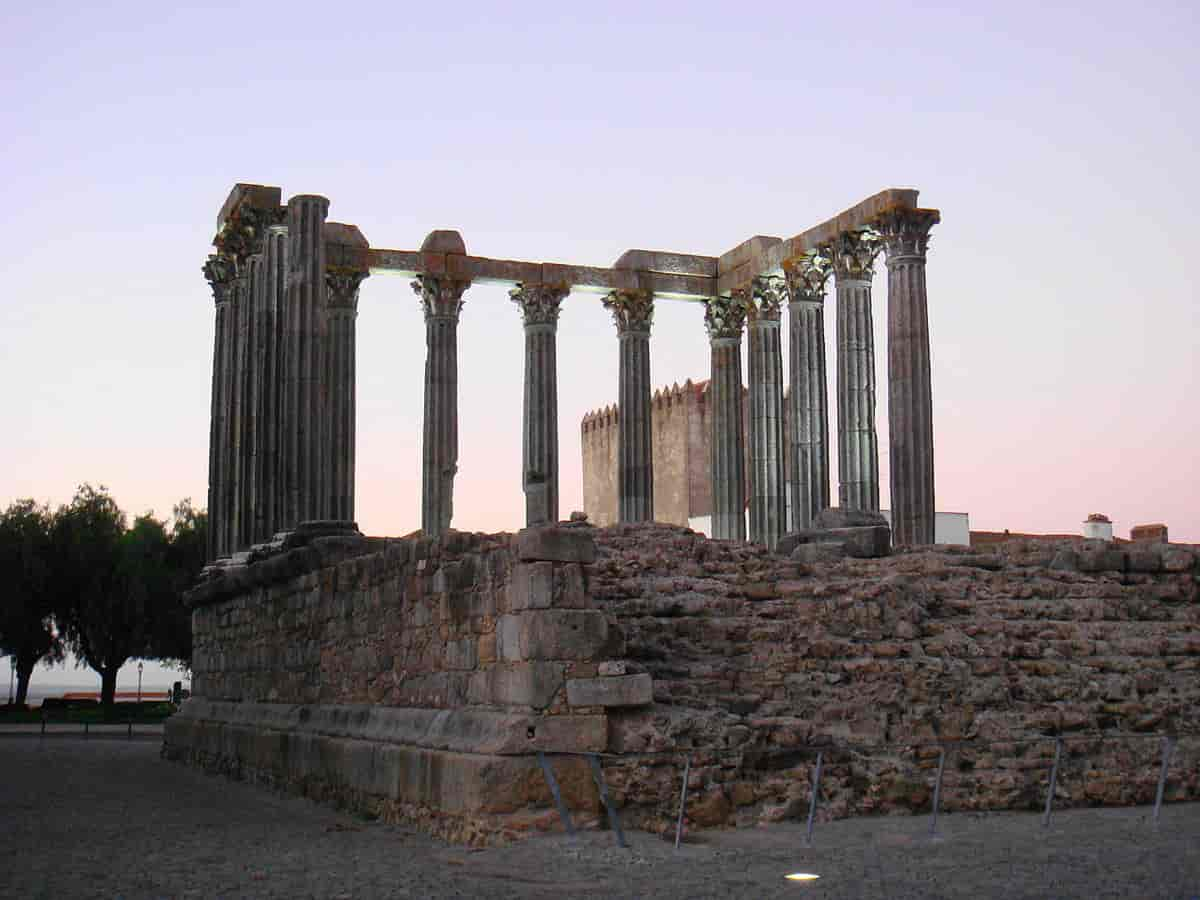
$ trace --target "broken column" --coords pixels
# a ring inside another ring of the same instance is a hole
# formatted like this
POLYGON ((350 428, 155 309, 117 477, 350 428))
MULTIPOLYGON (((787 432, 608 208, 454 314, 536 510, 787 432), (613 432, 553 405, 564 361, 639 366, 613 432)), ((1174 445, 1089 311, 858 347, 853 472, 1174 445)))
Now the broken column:
POLYGON ((790 403, 789 441, 791 445, 791 462, 792 531, 811 528, 816 515, 830 505, 829 486, 828 408, 824 320, 825 287, 832 261, 825 255, 811 252, 787 268, 786 273, 789 296, 790 343, 789 347, 790 403))
POLYGON ((877 440, 875 425, 875 367, 871 302, 871 283, 880 242, 878 232, 866 230, 840 233, 830 247, 835 276, 837 299, 837 319, 839 495, 839 504, 842 508, 875 511, 880 509, 877 440))
POLYGON ((208 495, 207 507, 209 523, 207 557, 209 561, 228 555, 227 516, 225 505, 225 488, 228 475, 228 447, 227 422, 230 355, 231 304, 236 274, 236 262, 231 258, 220 253, 209 256, 203 268, 204 274, 212 289, 215 306, 215 319, 211 398, 208 495))
POLYGON ((929 330, 926 289, 925 266, 929 229, 941 219, 937 211, 905 209, 888 214, 879 222, 885 246, 888 275, 888 329, 891 522, 895 545, 933 544, 935 539, 934 470, 929 330))
MULTIPOLYGON (((429 271, 420 274, 411 286, 420 298, 425 317, 427 345, 424 387, 424 412, 422 458, 422 529, 427 536, 437 536, 450 528, 453 514, 453 486, 457 468, 458 449, 457 386, 457 326, 463 302, 462 296, 471 281, 445 274, 444 267, 440 273, 429 271)), ((422 254, 444 260, 446 254, 465 254, 465 246, 460 235, 453 231, 435 231, 427 237, 421 248, 422 254)))
POLYGON ((745 488, 741 366, 740 344, 746 312, 746 292, 738 292, 732 297, 717 297, 709 299, 705 305, 705 326, 710 339, 711 357, 710 405, 712 427, 711 450, 712 537, 718 539, 745 540, 745 488))
POLYGON ((286 366, 281 421, 280 457, 283 470, 284 509, 282 528, 293 529, 301 522, 325 518, 323 504, 327 460, 323 452, 324 404, 322 389, 325 295, 325 248, 323 228, 328 209, 328 199, 314 195, 298 195, 290 199, 287 208, 288 259, 289 269, 284 335, 286 366))
POLYGON ((557 409, 556 329, 561 302, 570 292, 566 285, 518 284, 509 295, 519 307, 524 325, 525 343, 522 467, 522 485, 526 500, 526 525, 557 522, 559 515, 558 493, 559 459, 557 409))
POLYGON ((773 550, 786 527, 786 507, 783 447, 783 384, 780 324, 782 306, 786 300, 786 289, 783 277, 757 277, 752 283, 748 325, 749 337, 750 477, 750 540, 773 550))
POLYGON ((653 313, 653 295, 647 291, 612 291, 603 302, 612 314, 617 328, 619 341, 618 448, 618 522, 652 521, 654 516, 653 503, 653 471, 649 342, 653 313))
POLYGON ((328 434, 326 448, 328 472, 326 518, 346 522, 354 521, 356 429, 356 320, 360 284, 369 274, 367 255, 368 243, 355 226, 326 222, 326 264, 327 330, 325 370, 328 434))

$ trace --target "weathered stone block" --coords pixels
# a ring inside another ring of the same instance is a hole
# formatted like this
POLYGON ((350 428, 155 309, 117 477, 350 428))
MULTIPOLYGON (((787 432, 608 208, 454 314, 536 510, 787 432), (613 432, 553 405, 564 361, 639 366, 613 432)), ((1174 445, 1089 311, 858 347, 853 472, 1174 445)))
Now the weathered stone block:
POLYGON ((477 703, 532 707, 540 709, 549 706, 555 695, 563 687, 565 666, 559 663, 545 662, 532 662, 512 664, 497 664, 488 671, 476 673, 472 678, 469 693, 470 703, 477 703))
POLYGON ((609 640, 609 629, 607 617, 599 611, 583 610, 542 610, 528 612, 520 616, 519 644, 521 659, 538 660, 585 660, 597 658, 609 640))
POLYGON ((845 545, 841 543, 831 542, 816 542, 818 543, 800 544, 791 551, 790 556, 795 561, 807 564, 818 564, 835 562, 847 556, 845 545))
POLYGON ((575 563, 592 563, 595 559, 595 543, 589 531, 578 528, 565 528, 552 525, 526 528, 519 532, 516 539, 517 556, 522 561, 549 561, 575 563))
POLYGON ((615 707, 642 706, 651 703, 653 699, 653 683, 650 674, 642 674, 567 680, 567 698, 570 705, 576 707, 592 706, 615 707))
POLYGON ((519 563, 514 568, 508 590, 509 600, 509 611, 514 613, 529 609, 544 609, 553 606, 554 583, 554 564, 550 562, 536 562, 534 563, 519 563))
POLYGON ((1078 555, 1077 564, 1079 572, 1092 573, 1107 571, 1121 572, 1125 571, 1126 558, 1123 551, 1111 549, 1103 550, 1086 550, 1078 555))
POLYGON ((888 522, 880 513, 854 509, 828 508, 818 513, 814 519, 814 530, 839 529, 856 527, 887 526, 888 522))
POLYGON ((627 661, 621 660, 615 661, 604 661, 599 663, 598 668, 598 674, 601 676, 623 676, 628 674, 628 665, 627 661))

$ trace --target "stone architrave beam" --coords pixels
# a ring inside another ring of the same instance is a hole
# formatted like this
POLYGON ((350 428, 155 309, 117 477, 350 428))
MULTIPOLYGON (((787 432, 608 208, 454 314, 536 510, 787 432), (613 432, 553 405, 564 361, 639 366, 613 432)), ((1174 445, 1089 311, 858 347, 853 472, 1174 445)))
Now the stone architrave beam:
POLYGON ((793 517, 792 531, 812 528, 816 515, 830 505, 830 491, 828 401, 824 319, 825 286, 831 269, 829 257, 815 252, 790 264, 785 271, 789 294, 790 351, 789 356, 789 400, 791 413, 789 423, 791 501, 793 517))
POLYGON ((929 210, 903 210, 887 214, 880 220, 888 271, 888 324, 890 477, 893 542, 897 545, 924 545, 935 543, 935 506, 930 347, 925 268, 929 229, 941 219, 939 213, 929 210))
POLYGON ((522 485, 526 500, 526 526, 557 522, 559 515, 558 491, 559 471, 556 334, 560 306, 570 289, 562 285, 519 284, 509 295, 521 310, 525 337, 525 359, 523 412, 522 485))
POLYGON ((444 268, 437 272, 438 257, 444 262, 450 256, 465 257, 465 246, 460 235, 453 231, 435 231, 427 237, 422 247, 422 254, 436 274, 420 273, 412 285, 422 304, 426 325, 427 349, 424 388, 424 413, 422 459, 422 529, 427 536, 437 536, 450 529, 453 514, 453 489, 458 457, 457 327, 463 303, 463 295, 471 283, 468 279, 453 276, 444 268))
POLYGON ((605 298, 604 305, 612 314, 617 329, 619 345, 618 438, 618 522, 652 521, 654 516, 653 500, 654 494, 649 343, 653 315, 654 295, 644 291, 614 291, 605 298))
POLYGON ((761 276, 752 283, 748 325, 749 336, 750 474, 750 540, 774 549, 786 528, 786 505, 784 464, 783 387, 781 338, 781 309, 788 299, 784 279, 776 276, 761 276))
POLYGON ((879 508, 878 446, 875 425, 875 362, 871 296, 871 285, 875 259, 880 249, 880 235, 872 230, 842 233, 830 246, 835 276, 838 319, 837 323, 839 490, 839 507, 877 512, 879 508))
POLYGON ((713 297, 705 305, 705 324, 711 347, 711 375, 710 396, 712 429, 711 452, 712 536, 717 539, 744 540, 746 536, 745 521, 745 487, 741 365, 741 337, 746 315, 747 297, 740 295, 732 297, 713 297))

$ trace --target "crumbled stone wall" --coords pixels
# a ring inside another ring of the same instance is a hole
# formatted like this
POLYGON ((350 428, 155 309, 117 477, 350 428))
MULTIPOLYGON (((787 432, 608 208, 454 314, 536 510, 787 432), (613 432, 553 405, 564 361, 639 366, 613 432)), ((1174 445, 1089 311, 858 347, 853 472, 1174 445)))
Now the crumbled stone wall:
MULTIPOLYGON (((195 696, 167 726, 164 752, 171 757, 427 828, 452 839, 481 842, 556 825, 551 799, 533 752, 550 751, 567 803, 585 822, 597 818, 599 798, 582 753, 604 751, 608 785, 628 825, 663 832, 674 826, 685 754, 692 756, 687 819, 692 826, 747 825, 806 815, 812 763, 823 751, 822 816, 928 810, 938 742, 950 742, 942 796, 947 810, 1025 808, 1042 804, 1056 735, 1066 736, 1058 804, 1149 802, 1153 798, 1160 744, 1137 735, 1200 732, 1200 609, 1196 550, 1173 545, 1013 542, 986 553, 935 547, 888 557, 804 564, 746 544, 710 541, 679 526, 574 526, 528 529, 515 536, 449 533, 438 540, 325 538, 216 574, 194 592, 195 696)), ((1167 786, 1167 799, 1200 798, 1200 742, 1181 739, 1167 786)))
MULTIPOLYGON (((828 814, 927 809, 939 741, 965 741, 950 748, 942 798, 948 809, 1027 808, 1042 803, 1056 736, 1200 732, 1200 618, 1195 551, 1177 546, 1122 551, 1097 543, 1078 549, 1017 542, 985 556, 959 548, 937 548, 879 559, 802 566, 747 545, 717 542, 665 526, 623 526, 599 534, 599 559, 587 571, 595 605, 611 613, 625 632, 627 665, 654 678, 655 706, 610 715, 609 751, 631 757, 610 762, 609 779, 633 821, 654 829, 670 828, 680 786, 680 753, 693 751, 689 812, 697 824, 748 824, 806 813, 811 766, 820 747, 826 750, 822 792, 828 814)), ((1157 779, 1160 742, 1133 737, 1121 740, 1067 740, 1057 800, 1060 804, 1150 802, 1157 779)), ((1200 797, 1200 745, 1183 741, 1176 752, 1167 797, 1200 797)))

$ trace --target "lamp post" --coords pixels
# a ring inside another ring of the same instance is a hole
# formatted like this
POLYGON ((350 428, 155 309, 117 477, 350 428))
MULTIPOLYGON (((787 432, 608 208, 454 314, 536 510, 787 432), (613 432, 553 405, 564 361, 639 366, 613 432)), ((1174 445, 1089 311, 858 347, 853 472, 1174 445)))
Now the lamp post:
POLYGON ((139 661, 137 666, 138 672, 138 681, 137 702, 140 710, 140 706, 142 698, 142 682, 143 662, 139 661))

